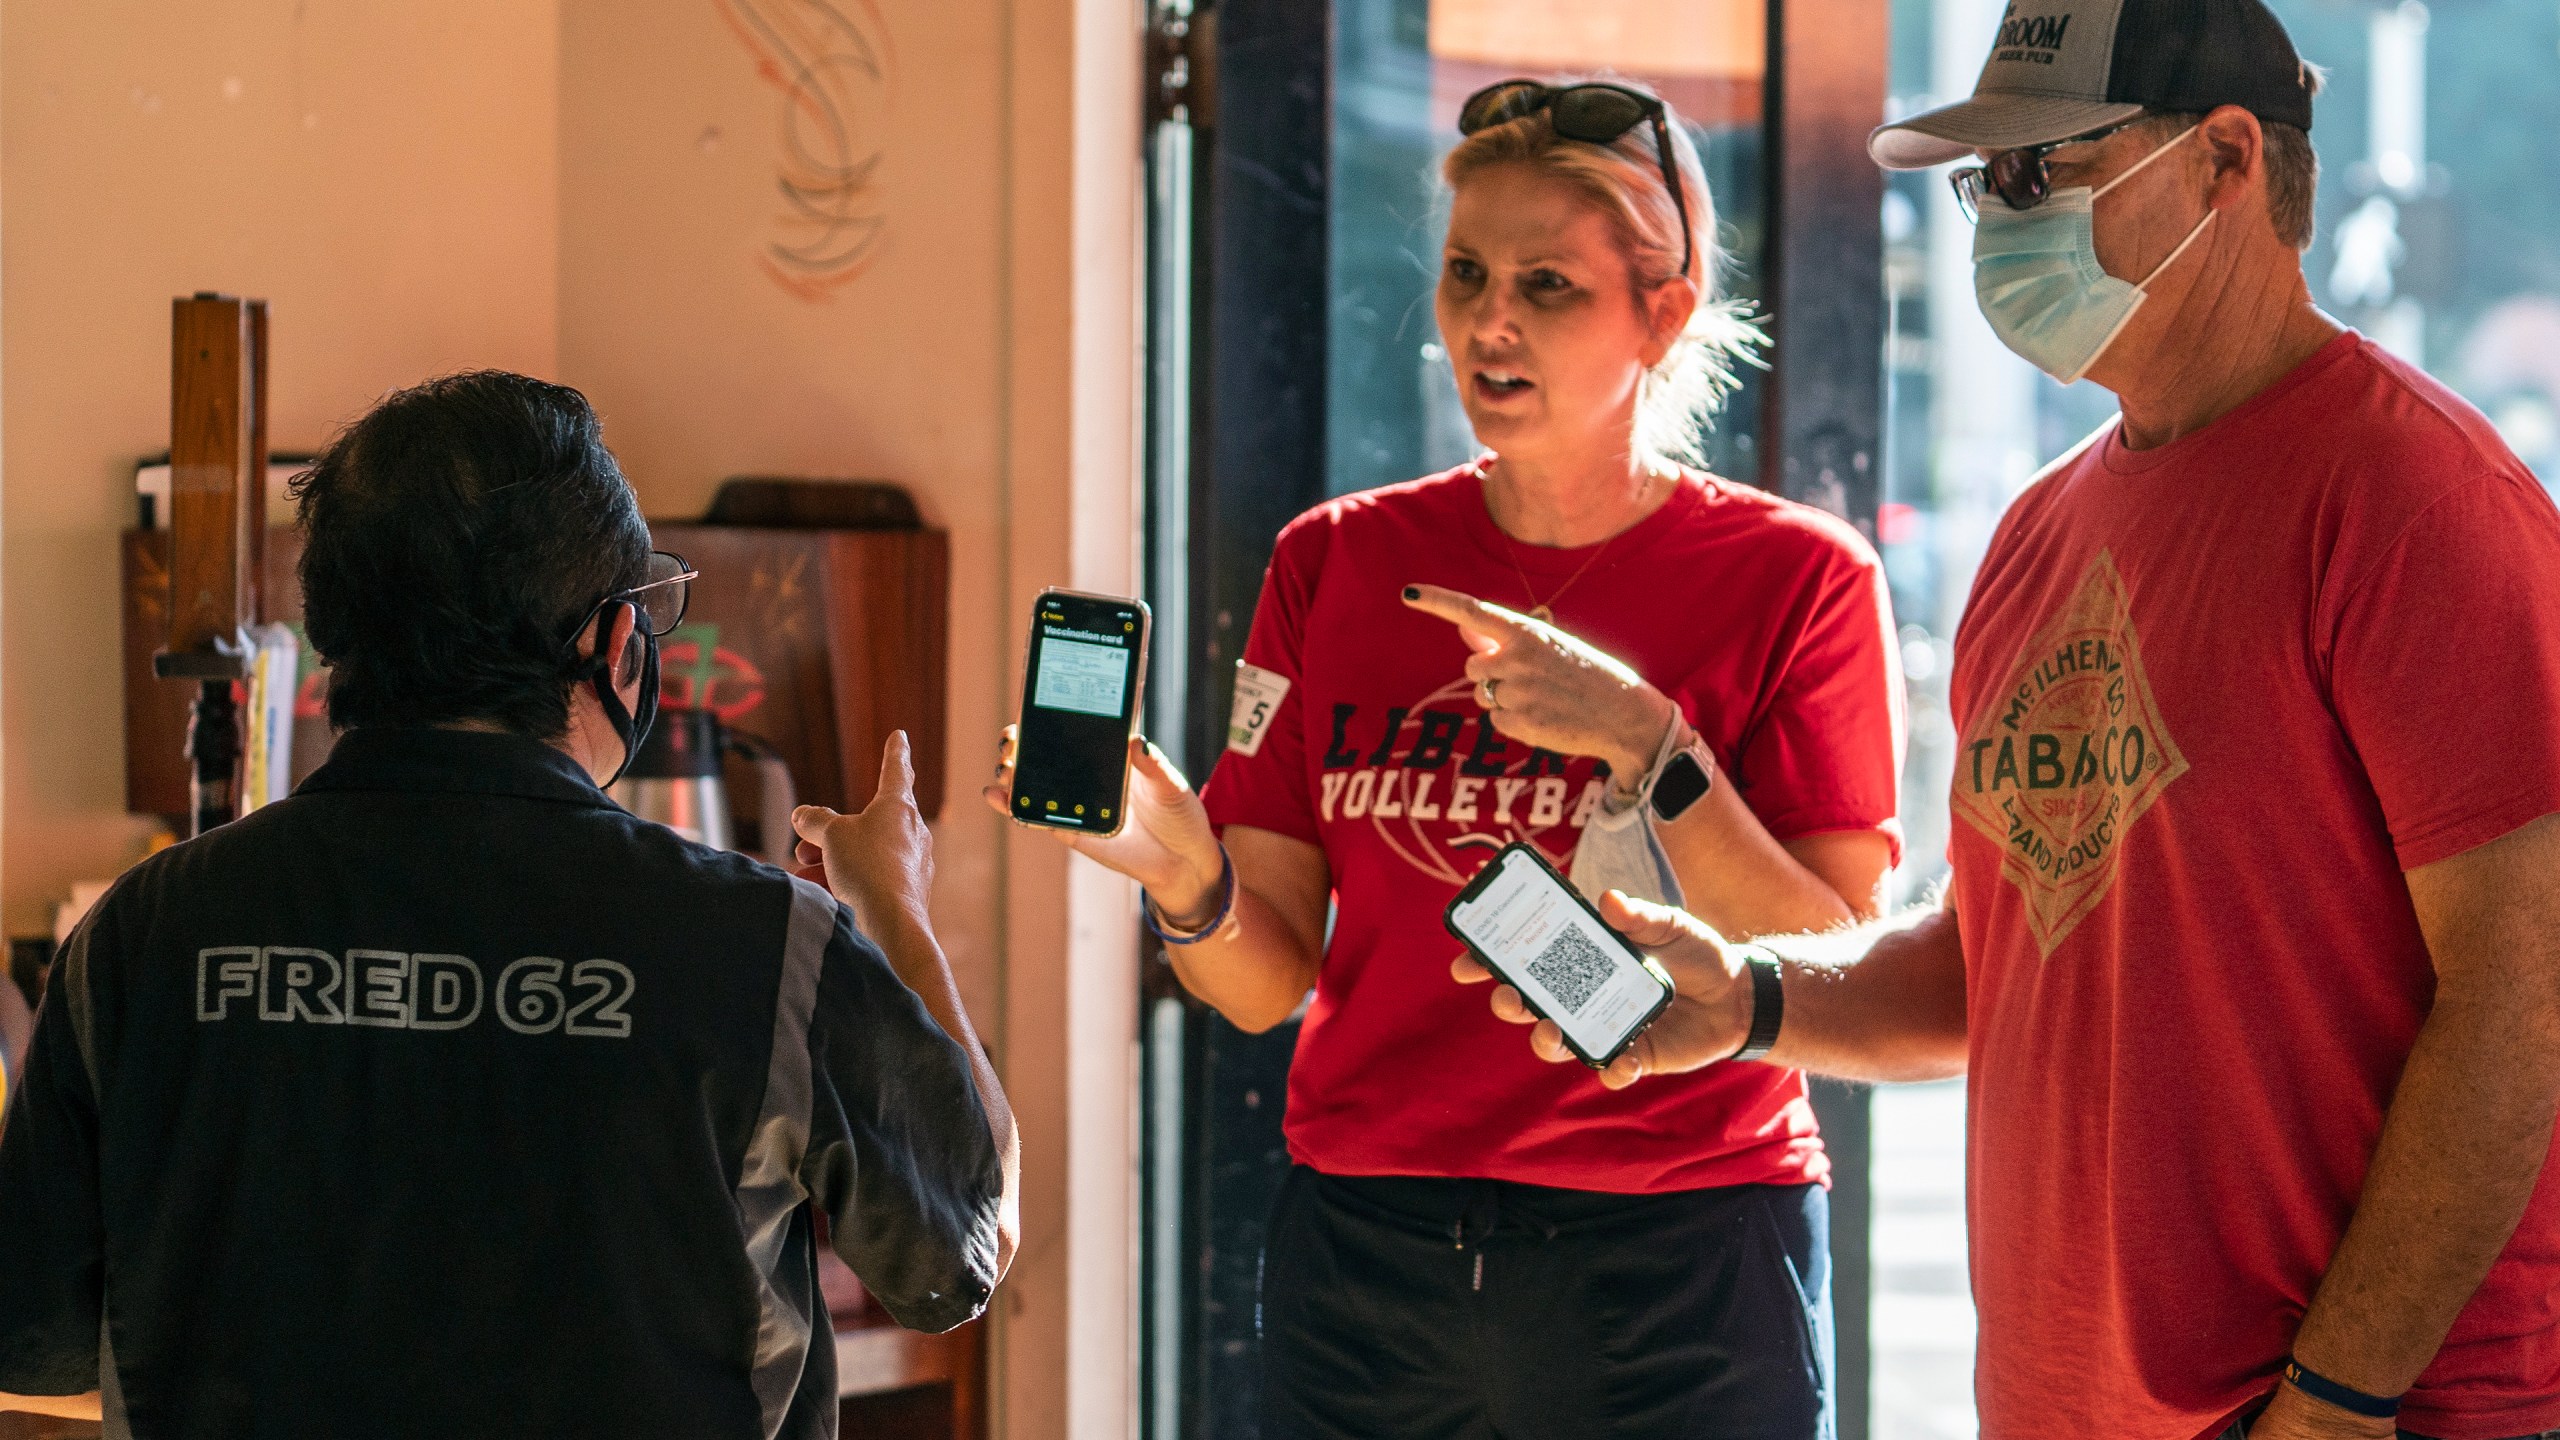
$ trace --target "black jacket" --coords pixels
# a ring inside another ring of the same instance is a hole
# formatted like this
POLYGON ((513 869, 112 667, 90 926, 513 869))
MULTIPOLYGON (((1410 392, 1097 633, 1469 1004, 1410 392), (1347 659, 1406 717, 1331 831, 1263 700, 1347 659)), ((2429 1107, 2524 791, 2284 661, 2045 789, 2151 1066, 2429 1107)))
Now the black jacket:
POLYGON ((516 736, 434 730, 354 731, 293 797, 143 863, 116 884, 66 945, 0 1135, 0 1391, 68 1394, 99 1387, 135 1436, 825 1436, 835 1430, 834 1350, 815 1276, 812 1206, 827 1212, 834 1246, 899 1321, 939 1331, 980 1314, 995 1280, 999 1162, 963 1054, 823 889, 622 813, 559 751, 516 736))

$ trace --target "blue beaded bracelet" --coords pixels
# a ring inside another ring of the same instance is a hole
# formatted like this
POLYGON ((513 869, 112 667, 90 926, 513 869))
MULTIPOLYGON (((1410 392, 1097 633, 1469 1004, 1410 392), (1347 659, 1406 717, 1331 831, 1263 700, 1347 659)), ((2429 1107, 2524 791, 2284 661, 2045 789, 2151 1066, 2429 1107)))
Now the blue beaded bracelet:
POLYGON ((1142 914, 1148 927, 1160 940, 1169 945, 1187 945, 1200 943, 1215 935, 1231 912, 1236 896, 1236 880, 1231 858, 1221 842, 1222 873, 1221 878, 1222 898, 1217 912, 1210 921, 1196 932, 1181 934, 1171 932, 1160 923, 1152 898, 1142 898, 1142 914))
POLYGON ((2283 1380, 2313 1398, 2367 1417, 2384 1419, 2395 1418, 2400 1408, 2400 1398, 2376 1396, 2330 1379, 2306 1368, 2297 1360, 2289 1357, 2283 1371, 2283 1380))

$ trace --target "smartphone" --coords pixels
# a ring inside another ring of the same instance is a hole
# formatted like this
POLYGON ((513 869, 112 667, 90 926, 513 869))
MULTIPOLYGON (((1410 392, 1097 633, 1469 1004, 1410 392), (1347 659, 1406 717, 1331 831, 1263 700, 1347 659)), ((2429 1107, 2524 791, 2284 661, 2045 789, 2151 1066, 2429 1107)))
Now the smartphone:
POLYGON ((1011 793, 1011 814, 1018 822, 1104 835, 1116 834, 1125 822, 1129 741, 1136 734, 1150 624, 1149 609, 1139 600, 1051 589, 1038 596, 1033 607, 1011 793))
POLYGON ((1605 1068, 1667 1007, 1676 993, 1669 974, 1602 919, 1594 908, 1533 847, 1515 842, 1499 852, 1462 890, 1443 913, 1445 926, 1494 976, 1514 987, 1536 1014, 1557 1024, 1569 1049, 1590 1068, 1605 1068))

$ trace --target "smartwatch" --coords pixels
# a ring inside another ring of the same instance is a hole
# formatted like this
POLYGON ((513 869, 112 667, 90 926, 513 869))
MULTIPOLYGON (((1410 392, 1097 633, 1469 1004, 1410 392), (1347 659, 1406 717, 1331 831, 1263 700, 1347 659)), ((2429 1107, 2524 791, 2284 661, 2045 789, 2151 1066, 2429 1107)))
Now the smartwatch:
POLYGON ((1650 799, 1656 818, 1663 822, 1675 821, 1712 790, 1714 781, 1714 760, 1703 739, 1695 739, 1691 745, 1675 753, 1652 780, 1650 799))
POLYGON ((1751 1023, 1743 1044, 1726 1059, 1733 1061, 1758 1061, 1774 1050, 1783 1023, 1784 997, 1782 972, 1776 954, 1761 946, 1747 944, 1731 947, 1742 956, 1753 994, 1751 1023))

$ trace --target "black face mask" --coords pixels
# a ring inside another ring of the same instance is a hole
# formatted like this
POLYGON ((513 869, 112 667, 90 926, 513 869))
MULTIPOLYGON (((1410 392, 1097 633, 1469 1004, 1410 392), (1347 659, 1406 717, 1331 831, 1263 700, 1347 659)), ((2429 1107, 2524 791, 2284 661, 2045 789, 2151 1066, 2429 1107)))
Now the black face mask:
POLYGON ((660 687, 658 642, 641 611, 628 601, 606 603, 597 615, 596 654, 589 673, 589 684, 625 749, 623 759, 601 788, 609 789, 626 773, 649 731, 658 708, 660 687), (644 645, 636 715, 625 707, 613 682, 613 667, 604 655, 617 609, 631 610, 635 621, 633 641, 644 645))

